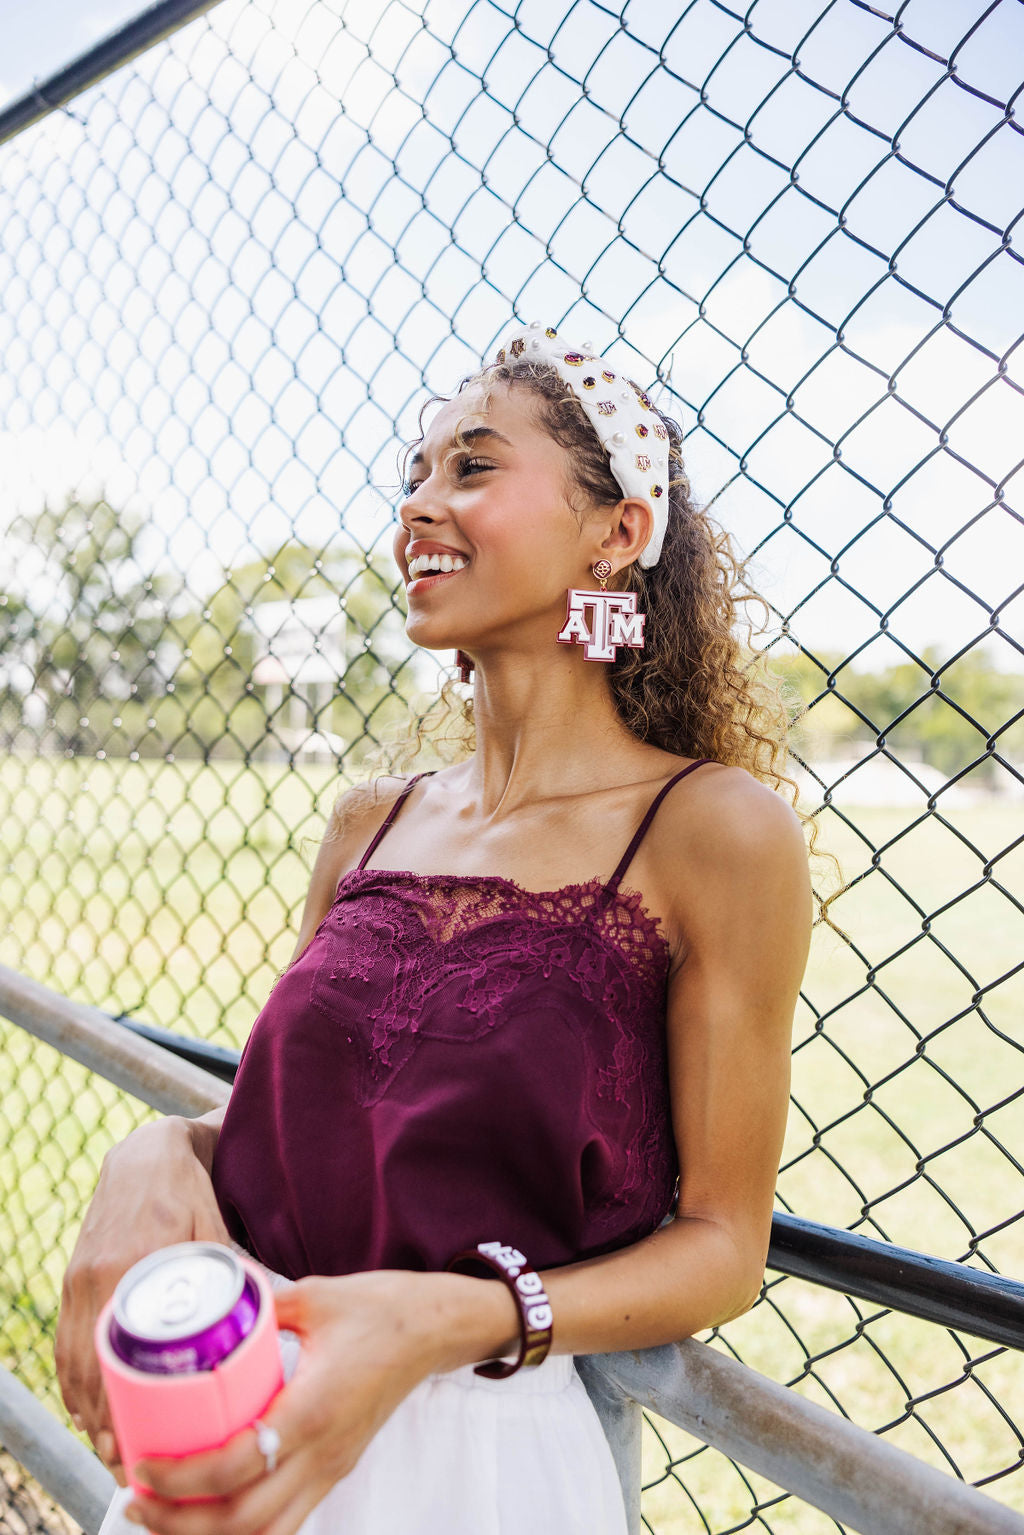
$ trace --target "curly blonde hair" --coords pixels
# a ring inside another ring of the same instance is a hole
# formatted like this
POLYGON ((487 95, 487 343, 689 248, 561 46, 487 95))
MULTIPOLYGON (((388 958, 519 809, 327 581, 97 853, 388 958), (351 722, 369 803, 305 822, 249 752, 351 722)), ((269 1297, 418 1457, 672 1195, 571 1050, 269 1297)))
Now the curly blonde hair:
MULTIPOLYGON (((841 885, 826 898, 815 888, 816 924, 823 922, 850 941, 829 916, 828 907, 846 888, 836 855, 817 846, 819 823, 798 807, 798 784, 785 773, 791 728, 804 704, 785 679, 772 672, 764 650, 743 649, 733 630, 743 605, 760 602, 767 625, 771 610, 746 581, 745 562, 737 556, 731 536, 703 509, 694 504, 681 453, 682 426, 659 411, 669 435, 669 477, 666 533, 659 561, 648 569, 635 562, 616 574, 610 586, 637 593, 637 609, 648 614, 643 649, 623 647, 608 669, 615 704, 622 721, 637 738, 677 755, 704 757, 740 767, 780 792, 784 783, 793 792, 787 797, 809 835, 808 856, 832 859, 841 885)), ((594 508, 617 504, 623 494, 591 422, 573 392, 551 365, 524 356, 488 365, 460 379, 454 398, 472 386, 482 390, 482 410, 499 386, 529 393, 539 425, 565 450, 565 498, 580 524, 594 508)), ((446 764, 465 759, 476 748, 472 698, 450 677, 432 702, 364 761, 373 778, 406 772, 418 758, 446 764)), ((450 402, 435 394, 425 401, 418 415, 420 437, 406 446, 401 463, 403 482, 407 458, 423 440, 423 415, 430 405, 450 402)), ((445 463, 472 451, 459 422, 445 463)), ((748 640, 754 632, 747 616, 748 640)))

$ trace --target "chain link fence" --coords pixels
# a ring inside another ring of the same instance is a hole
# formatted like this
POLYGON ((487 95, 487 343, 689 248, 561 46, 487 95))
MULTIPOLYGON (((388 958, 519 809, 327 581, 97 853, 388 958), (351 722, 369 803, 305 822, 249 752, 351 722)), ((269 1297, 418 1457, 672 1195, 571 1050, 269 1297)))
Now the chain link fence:
MULTIPOLYGON (((0 579, 1 962, 104 1008, 237 1048, 292 950, 322 817, 383 734, 436 690, 441 659, 412 652, 403 634, 404 596, 389 558, 399 446, 415 434, 419 404, 489 356, 513 312, 593 342, 684 424, 693 483, 742 550, 772 618, 761 641, 801 702, 793 771, 851 885, 832 910, 851 942, 818 928, 796 1019, 793 1113, 778 1193, 784 1209, 996 1271, 1024 1275, 1024 917, 1021 518, 1013 506, 1024 425, 1020 211, 1024 141, 1014 114, 1024 55, 1021 0, 910 0, 894 12, 848 0, 681 4, 471 0, 226 0, 0 146, 0 422, 5 560, 0 579)), ((759 1305, 715 1337, 720 1347, 1024 1512, 1019 1363, 1006 1351, 770 1273, 759 1305)), ((1 1279, 5 1362, 58 1412, 51 1343, 62 1271, 104 1151, 145 1117, 137 1102, 8 1028, 0 1034, 1 1279)), ((646 1444, 644 1522, 653 1532, 816 1531, 838 1525, 654 1420, 646 1444)))
POLYGON ((10 1455, 0 1452, 0 1535, 78 1535, 80 1527, 43 1492, 10 1455))

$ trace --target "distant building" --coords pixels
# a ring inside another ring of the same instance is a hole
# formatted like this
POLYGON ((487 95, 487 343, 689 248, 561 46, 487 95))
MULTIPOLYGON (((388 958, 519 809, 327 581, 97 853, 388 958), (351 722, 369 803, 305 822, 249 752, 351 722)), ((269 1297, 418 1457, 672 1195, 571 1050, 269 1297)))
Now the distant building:
POLYGON ((339 758, 347 745, 342 738, 318 728, 317 722, 337 693, 346 668, 346 617, 335 595, 256 603, 249 620, 257 636, 257 654, 251 678, 256 686, 265 689, 265 707, 282 754, 339 758))

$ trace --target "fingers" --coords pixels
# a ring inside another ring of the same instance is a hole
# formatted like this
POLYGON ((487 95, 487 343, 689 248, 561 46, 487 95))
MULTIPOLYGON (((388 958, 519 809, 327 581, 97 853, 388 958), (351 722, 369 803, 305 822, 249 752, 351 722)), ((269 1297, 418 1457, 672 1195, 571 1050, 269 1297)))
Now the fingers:
POLYGON ((276 1535, 294 1535, 305 1517, 338 1478, 348 1473, 357 1460, 365 1435, 326 1436, 333 1417, 319 1390, 314 1401, 295 1401, 287 1386, 267 1411, 262 1423, 280 1435, 276 1470, 268 1471, 255 1426, 248 1426, 215 1450, 180 1458, 158 1457, 140 1460, 134 1468, 135 1478, 152 1490, 152 1496, 138 1495, 134 1503, 143 1526, 158 1535, 264 1535, 272 1528, 276 1535), (291 1412, 281 1410, 288 1395, 292 1396, 291 1412))
POLYGON ((236 1438, 248 1441, 248 1459, 241 1444, 238 1455, 227 1457, 223 1470, 214 1469, 212 1462, 217 1455, 189 1457, 189 1465, 210 1460, 204 1475, 205 1484, 224 1485, 245 1466, 251 1471, 253 1457, 259 1465, 256 1479, 211 1502, 184 1503, 170 1501, 165 1489, 182 1481, 174 1472, 183 1469, 160 1460, 141 1461, 136 1469, 138 1477, 164 1493, 163 1497, 140 1494, 125 1508, 125 1516, 158 1535, 261 1535, 272 1522, 284 1533, 297 1531, 307 1513, 328 1489, 315 1475, 311 1479, 308 1458, 300 1455, 282 1461, 275 1473, 266 1474, 262 1458, 255 1449, 255 1434, 250 1429, 236 1438))
MULTIPOLYGON (((266 1464, 258 1447, 255 1429, 249 1426, 215 1449, 180 1458, 156 1457, 139 1461, 134 1468, 136 1479, 146 1484, 159 1498, 170 1501, 201 1497, 227 1498, 266 1476, 266 1464)), ((288 1456, 283 1442, 277 1456, 281 1465, 288 1456)))
POLYGON ((319 1276, 313 1276, 298 1280, 285 1289, 275 1290, 274 1298, 278 1327, 301 1334, 306 1333, 337 1304, 336 1287, 332 1281, 319 1276))
POLYGON ((54 1346, 54 1355, 59 1387, 66 1407, 77 1428, 84 1428, 83 1406, 86 1394, 83 1377, 83 1360, 73 1341, 75 1330, 72 1320, 73 1299, 70 1271, 64 1277, 61 1302, 54 1346))
POLYGON ((80 1269, 71 1268, 65 1276, 54 1352, 58 1381, 65 1404, 77 1429, 87 1433, 95 1444, 101 1431, 110 1429, 110 1418, 94 1345, 93 1330, 96 1316, 112 1292, 118 1276, 90 1267, 80 1269))
POLYGON ((278 1517, 266 1525, 259 1535, 296 1535, 303 1523, 329 1489, 325 1487, 311 1487, 308 1483, 301 1495, 287 1506, 278 1517))
POLYGON ((275 1291, 273 1296, 278 1329, 302 1333, 306 1330, 308 1320, 306 1304, 301 1294, 296 1294, 298 1285, 286 1290, 275 1291))

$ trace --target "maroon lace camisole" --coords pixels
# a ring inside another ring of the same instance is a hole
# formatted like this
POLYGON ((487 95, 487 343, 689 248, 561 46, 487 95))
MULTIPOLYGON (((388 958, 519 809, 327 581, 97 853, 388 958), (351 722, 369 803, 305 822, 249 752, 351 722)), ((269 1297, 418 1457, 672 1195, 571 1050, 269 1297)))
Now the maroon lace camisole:
POLYGON ((408 782, 357 867, 342 874, 334 902, 304 951, 278 980, 247 1041, 217 1144, 212 1179, 231 1236, 269 1267, 292 1278, 389 1268, 440 1270, 456 1250, 494 1237, 520 1247, 542 1270, 626 1245, 655 1230, 670 1209, 677 1173, 666 1060, 667 941, 635 893, 619 884, 667 791, 707 759, 699 759, 671 778, 654 799, 611 878, 535 893, 499 876, 421 874, 366 866, 421 773, 408 782))

